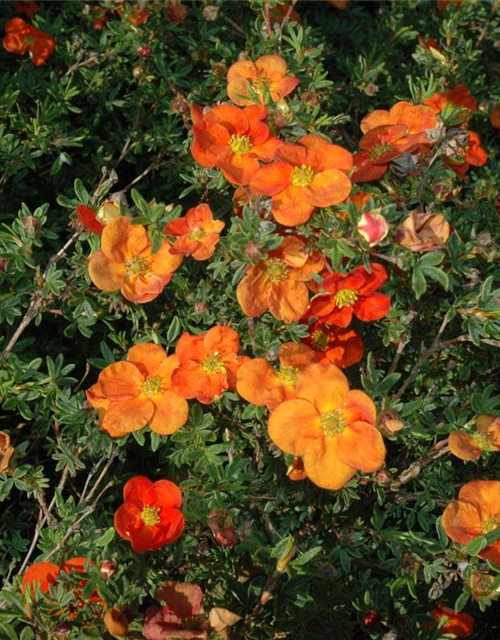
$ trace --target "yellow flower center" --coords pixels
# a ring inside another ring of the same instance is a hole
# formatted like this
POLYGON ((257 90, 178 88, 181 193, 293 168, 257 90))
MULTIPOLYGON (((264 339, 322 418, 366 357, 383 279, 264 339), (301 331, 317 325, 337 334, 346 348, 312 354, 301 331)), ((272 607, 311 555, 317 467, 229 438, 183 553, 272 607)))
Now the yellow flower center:
POLYGON ((222 362, 218 356, 215 354, 207 357, 202 363, 202 367, 205 372, 211 375, 220 373, 225 372, 225 368, 222 362))
POLYGON ((488 515, 482 522, 483 533, 488 533, 495 530, 500 527, 500 515, 488 515))
POLYGON ((300 372, 298 368, 291 366, 282 367, 278 373, 278 376, 284 385, 294 385, 297 379, 299 372, 300 372))
POLYGON ((188 234, 188 238, 191 239, 199 241, 206 237, 206 232, 201 228, 196 228, 188 234))
POLYGON ((358 294, 356 291, 349 289, 345 289, 340 291, 334 296, 335 303, 338 308, 343 308, 348 306, 352 306, 358 298, 358 294))
POLYGON ((475 444, 482 450, 490 451, 491 450, 495 450, 495 448, 492 444, 490 437, 488 435, 479 433, 475 432, 477 433, 472 434, 471 437, 475 444))
POLYGON ((148 261, 143 257, 139 255, 133 257, 130 261, 126 262, 127 271, 126 274, 128 278, 137 277, 148 274, 150 270, 150 265, 148 261))
POLYGON ((346 427, 345 421, 341 414, 340 410, 335 410, 321 415, 321 426, 324 434, 328 436, 335 437, 339 435, 343 432, 346 427))
POLYGON ((266 87, 269 87, 269 81, 266 77, 261 77, 256 80, 256 81, 252 83, 252 88, 255 93, 260 96, 264 94, 266 87))
POLYGON ((160 518, 159 513, 160 509, 156 507, 147 506, 143 508, 141 514, 141 518, 144 523, 148 526, 154 526, 160 522, 160 518))
POLYGON ((229 139, 228 143, 233 153, 239 155, 243 155, 247 154, 250 150, 252 146, 249 136, 240 136, 234 133, 229 139))
POLYGON ((273 283, 281 282, 287 280, 289 272, 289 268, 283 260, 277 258, 273 258, 266 262, 265 273, 268 280, 273 283))
POLYGON ((149 397, 159 394, 162 390, 162 378, 159 376, 149 376, 141 386, 141 392, 145 395, 149 397))
POLYGON ((374 160, 382 156, 391 151, 392 151, 393 147, 390 143, 379 143, 370 150, 369 155, 370 160, 374 160))
POLYGON ((312 181, 314 176, 314 172, 312 168, 304 164, 303 164, 294 168, 291 174, 291 183, 295 186, 303 187, 309 185, 312 181))
POLYGON ((323 351, 327 348, 329 343, 329 339, 327 334, 321 330, 317 329, 311 336, 311 341, 312 347, 316 350, 323 351))

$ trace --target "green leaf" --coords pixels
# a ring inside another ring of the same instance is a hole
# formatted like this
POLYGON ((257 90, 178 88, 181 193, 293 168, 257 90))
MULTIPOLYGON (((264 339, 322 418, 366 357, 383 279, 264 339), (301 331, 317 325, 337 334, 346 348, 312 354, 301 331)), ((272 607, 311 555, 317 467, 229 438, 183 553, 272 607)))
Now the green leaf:
POLYGON ((420 267, 423 273, 439 283, 447 291, 449 287, 449 279, 446 273, 440 269, 433 267, 425 266, 427 267, 420 267))
POLYGON ((412 281, 412 287, 415 294, 417 300, 424 294, 427 289, 427 284, 424 276, 421 269, 418 267, 416 267, 413 272, 412 281))
POLYGON ((466 549, 469 554, 473 556, 478 556, 481 551, 488 545, 488 541, 485 535, 480 535, 474 539, 466 545, 466 549))

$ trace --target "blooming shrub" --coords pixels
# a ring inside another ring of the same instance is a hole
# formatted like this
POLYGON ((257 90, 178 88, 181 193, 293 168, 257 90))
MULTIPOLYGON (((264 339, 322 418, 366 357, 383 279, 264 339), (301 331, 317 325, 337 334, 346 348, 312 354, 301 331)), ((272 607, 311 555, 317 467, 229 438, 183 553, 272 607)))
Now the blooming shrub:
POLYGON ((497 1, 453 0, 396 2, 353 0, 279 1, 101 0, 94 3, 11 0, 0 3, 0 218, 0 421, 0 639, 47 640, 57 638, 184 638, 264 640, 433 640, 464 637, 498 640, 500 579, 500 283, 499 46, 500 13, 497 1))

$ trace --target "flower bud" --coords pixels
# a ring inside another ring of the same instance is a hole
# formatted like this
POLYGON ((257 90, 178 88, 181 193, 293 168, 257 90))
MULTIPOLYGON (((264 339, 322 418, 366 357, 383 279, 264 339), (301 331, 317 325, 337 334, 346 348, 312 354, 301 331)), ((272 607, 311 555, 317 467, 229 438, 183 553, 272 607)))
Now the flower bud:
POLYGON ((380 484, 387 484, 391 482, 393 478, 393 476, 390 471, 386 470, 387 469, 382 469, 377 472, 375 476, 375 480, 380 484))
POLYGON ((170 107, 173 112, 178 113, 184 113, 190 110, 189 104, 185 97, 181 93, 177 93, 174 100, 171 103, 170 107))
POLYGON ((141 56, 146 57, 150 55, 151 53, 151 49, 147 46, 142 46, 137 49, 137 54, 141 56))
POLYGON ((0 261, 0 271, 5 272, 7 271, 8 261, 9 260, 5 258, 1 258, 0 261))
POLYGON ((375 246, 384 240, 389 231, 389 225, 383 215, 376 213, 364 212, 359 221, 357 227, 359 234, 367 241, 370 246, 375 246))
POLYGON ((219 7, 214 5, 208 5, 204 7, 202 14, 203 19, 209 22, 212 22, 217 20, 219 12, 219 7))
POLYGON ((261 258, 262 254, 261 248, 259 244, 255 241, 251 241, 246 245, 245 250, 245 254, 249 259, 254 260, 258 260, 261 258))
POLYGON ((27 216, 24 220, 24 227, 27 232, 33 231, 35 234, 40 228, 40 223, 37 219, 32 216, 27 216))
POLYGON ((385 411, 380 418, 379 423, 381 430, 387 433, 395 433, 399 431, 404 428, 404 423, 400 420, 398 415, 393 411, 385 411))
POLYGON ((364 614, 363 619, 363 623, 366 627, 371 628, 375 626, 380 620, 380 616, 377 612, 373 610, 369 610, 364 614))
POLYGON ((103 562, 100 568, 100 573, 103 578, 108 579, 112 577, 112 576, 116 571, 116 566, 110 561, 103 561, 103 562))
POLYGON ((207 307, 205 303, 203 301, 197 300, 194 305, 196 313, 201 314, 205 313, 207 311, 207 307))

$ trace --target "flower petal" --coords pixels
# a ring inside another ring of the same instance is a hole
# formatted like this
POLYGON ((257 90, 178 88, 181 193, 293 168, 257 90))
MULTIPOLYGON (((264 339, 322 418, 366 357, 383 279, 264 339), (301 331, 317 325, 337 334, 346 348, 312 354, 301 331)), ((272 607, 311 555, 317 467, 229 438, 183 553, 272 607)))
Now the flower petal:
POLYGON ((106 257, 102 251, 98 251, 90 257, 88 265, 90 279, 94 285, 103 291, 116 291, 125 283, 126 267, 124 263, 113 262, 106 257))
POLYGON ((382 436, 378 430, 370 424, 365 422, 357 422, 349 425, 338 437, 337 448, 338 458, 345 464, 361 471, 368 473, 375 471, 382 465, 385 459, 386 451, 382 436))
POLYGON ((167 390, 154 397, 152 401, 154 405, 154 413, 149 422, 149 426, 153 431, 162 435, 169 435, 176 432, 187 422, 189 411, 189 407, 187 401, 182 397, 172 391, 167 390))
POLYGON ((279 405, 272 413, 269 419, 268 426, 269 435, 274 444, 284 452, 299 456, 319 447, 324 437, 320 427, 320 415, 313 405, 306 400, 298 399, 294 400, 288 400, 279 405))
POLYGON ((165 350, 159 345, 152 343, 145 343, 136 345, 130 349, 127 355, 127 361, 133 364, 146 376, 151 376, 155 374, 162 363, 166 360, 167 356, 165 350))
POLYGON ((323 442, 323 446, 304 455, 304 469, 309 479, 321 488, 332 490, 337 490, 342 488, 356 473, 356 469, 344 464, 339 459, 337 453, 337 438, 324 438, 323 442))
POLYGON ((153 415, 154 409, 153 404, 149 398, 136 397, 131 399, 120 399, 111 401, 104 414, 102 420, 102 428, 106 430, 116 431, 122 433, 126 433, 136 431, 147 425, 153 415))
POLYGON ((144 376, 138 368, 130 362, 121 361, 110 365, 103 370, 99 376, 99 385, 105 397, 111 399, 130 399, 135 397, 140 393, 142 385, 144 381, 144 376))
POLYGON ((349 385, 346 377, 341 370, 333 365, 313 364, 302 370, 297 379, 296 386, 296 391, 297 397, 307 400, 315 407, 320 414, 326 413, 338 409, 342 404, 345 397, 349 391, 349 385))

